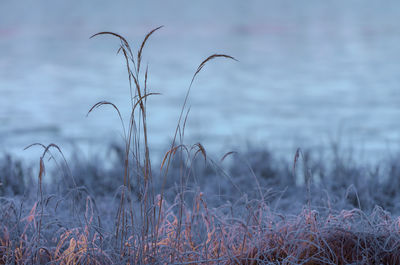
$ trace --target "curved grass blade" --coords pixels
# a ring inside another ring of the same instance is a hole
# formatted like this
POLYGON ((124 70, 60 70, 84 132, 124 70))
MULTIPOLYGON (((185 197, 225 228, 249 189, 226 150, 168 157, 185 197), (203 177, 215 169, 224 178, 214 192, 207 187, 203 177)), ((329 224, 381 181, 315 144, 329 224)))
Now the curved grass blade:
POLYGON ((150 36, 156 31, 162 28, 164 26, 160 26, 150 31, 145 37, 139 49, 137 59, 137 70, 139 74, 141 62, 142 56, 142 52, 145 45, 150 36))
POLYGON ((142 103, 143 99, 145 99, 149 96, 156 95, 161 95, 161 93, 150 93, 146 94, 139 98, 135 104, 133 108, 133 110, 135 110, 137 106, 138 105, 142 103))
MULTIPOLYGON (((187 103, 188 97, 190 93, 191 88, 196 77, 202 69, 206 64, 208 62, 214 59, 219 58, 224 58, 231 59, 235 61, 239 61, 238 60, 231 56, 224 54, 213 54, 201 62, 192 78, 187 92, 185 96, 184 102, 181 111, 180 116, 178 120, 178 125, 180 124, 182 119, 183 113, 187 103)), ((176 129, 176 130, 173 142, 175 142, 175 141, 177 134, 178 129, 176 129)))
MULTIPOLYGON (((100 35, 112 35, 120 39, 123 44, 127 49, 129 52, 131 56, 131 58, 133 58, 133 54, 131 50, 130 46, 128 42, 124 37, 119 34, 112 32, 100 32, 91 36, 90 39, 100 35)), ((118 50, 119 51, 121 48, 118 50)))
POLYGON ((111 105, 117 112, 121 122, 123 129, 125 139, 126 141, 126 134, 125 127, 122 116, 117 106, 114 104, 110 102, 106 101, 100 101, 93 105, 86 115, 87 117, 94 109, 98 108, 103 105, 111 105))
POLYGON ((192 147, 197 147, 198 149, 195 154, 196 157, 198 153, 201 152, 204 158, 205 162, 207 161, 207 156, 206 151, 204 147, 201 143, 197 143, 192 147))

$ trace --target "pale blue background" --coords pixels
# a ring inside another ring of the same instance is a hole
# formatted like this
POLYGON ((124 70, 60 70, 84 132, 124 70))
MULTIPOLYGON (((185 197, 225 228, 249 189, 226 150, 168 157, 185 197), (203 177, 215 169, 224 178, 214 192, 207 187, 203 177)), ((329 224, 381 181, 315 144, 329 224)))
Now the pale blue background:
POLYGON ((211 53, 226 53, 238 58, 239 63, 218 60, 207 66, 196 81, 190 96, 191 111, 187 128, 187 143, 202 142, 207 149, 217 153, 245 146, 247 142, 268 147, 277 152, 292 157, 297 146, 304 148, 328 148, 331 140, 353 147, 368 157, 398 150, 400 139, 400 1, 245 1, 239 0, 165 1, 20 1, 2 0, 0 4, 0 151, 21 154, 21 148, 33 142, 56 143, 68 150, 73 142, 89 153, 112 140, 120 141, 120 124, 114 112, 106 107, 88 118, 84 117, 91 105, 101 100, 108 100, 118 105, 127 119, 129 111, 128 83, 122 58, 116 55, 118 41, 107 36, 89 40, 89 36, 100 31, 115 31, 127 37, 135 48, 149 30, 160 25, 166 26, 152 37, 144 54, 144 62, 149 63, 149 84, 152 91, 164 94, 149 99, 149 121, 151 146, 155 154, 164 153, 173 134, 188 84, 199 63, 211 53))

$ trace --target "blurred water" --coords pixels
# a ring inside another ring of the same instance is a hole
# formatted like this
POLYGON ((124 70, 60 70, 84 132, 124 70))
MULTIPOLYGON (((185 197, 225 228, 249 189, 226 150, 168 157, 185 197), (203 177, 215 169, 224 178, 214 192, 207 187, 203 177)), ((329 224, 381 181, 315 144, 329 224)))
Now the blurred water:
POLYGON ((331 140, 337 140, 346 146, 351 146, 369 156, 399 149, 400 137, 400 66, 400 26, 399 22, 400 3, 394 0, 381 2, 372 0, 348 1, 243 1, 237 0, 215 1, 209 0, 195 1, 96 1, 96 5, 87 1, 20 1, 2 0, 0 4, 0 151, 20 154, 23 147, 34 142, 56 143, 66 150, 74 144, 85 150, 94 150, 112 140, 121 141, 121 126, 115 113, 107 107, 86 118, 86 113, 93 104, 101 100, 108 100, 119 106, 127 119, 130 105, 128 83, 122 57, 116 55, 118 41, 108 36, 89 40, 89 36, 100 31, 114 31, 126 36, 136 48, 146 33, 154 27, 165 25, 163 29, 152 36, 144 55, 145 62, 149 64, 149 85, 152 92, 160 92, 163 96, 154 96, 148 100, 151 148, 157 153, 165 151, 173 134, 186 91, 192 76, 199 63, 210 54, 223 52, 236 57, 240 62, 216 61, 206 67, 195 83, 189 99, 191 110, 186 130, 187 143, 202 142, 206 149, 219 153, 249 143, 265 146, 292 157, 297 146, 304 148, 328 147, 331 140))

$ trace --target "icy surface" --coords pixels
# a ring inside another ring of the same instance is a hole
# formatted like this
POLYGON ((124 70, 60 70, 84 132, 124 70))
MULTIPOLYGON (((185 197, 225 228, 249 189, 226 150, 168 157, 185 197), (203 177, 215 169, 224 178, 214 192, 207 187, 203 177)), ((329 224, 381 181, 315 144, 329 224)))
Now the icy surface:
POLYGON ((160 25, 166 27, 152 36, 144 56, 149 65, 149 84, 151 91, 163 93, 148 100, 151 147, 157 152, 163 152, 174 131, 183 99, 192 75, 200 62, 214 52, 231 54, 241 62, 219 61, 207 66, 196 81, 190 96, 191 111, 186 134, 190 142, 201 141, 206 148, 219 152, 223 148, 244 144, 248 141, 268 146, 274 151, 293 156, 296 147, 310 148, 328 146, 332 139, 365 151, 368 157, 380 153, 398 149, 400 137, 400 77, 399 73, 400 51, 400 27, 398 21, 400 6, 399 1, 387 1, 383 4, 375 1, 310 1, 306 4, 289 1, 189 1, 98 1, 95 6, 88 2, 20 1, 2 0, 0 7, 0 151, 20 153, 22 148, 34 142, 57 143, 67 150, 70 143, 75 143, 88 152, 90 147, 121 138, 121 127, 115 113, 109 109, 101 110, 87 118, 85 116, 91 105, 101 100, 108 100, 118 105, 126 119, 130 111, 127 76, 121 56, 116 56, 118 41, 109 37, 89 39, 92 34, 101 31, 115 31, 127 37, 135 48, 149 30, 160 25))

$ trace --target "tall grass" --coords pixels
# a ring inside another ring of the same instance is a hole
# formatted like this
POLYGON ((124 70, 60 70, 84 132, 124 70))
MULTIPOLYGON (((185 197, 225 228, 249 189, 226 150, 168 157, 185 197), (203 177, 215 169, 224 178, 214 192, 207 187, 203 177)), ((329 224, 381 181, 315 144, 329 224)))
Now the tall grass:
MULTIPOLYGON (((189 84, 171 144, 157 169, 151 161, 148 132, 146 103, 150 96, 158 95, 148 89, 148 68, 143 68, 142 56, 147 41, 160 27, 148 32, 135 54, 126 38, 113 32, 100 32, 91 37, 112 36, 120 41, 118 51, 122 56, 126 66, 129 83, 130 117, 128 123, 124 121, 118 107, 113 102, 101 101, 89 108, 88 115, 99 107, 108 106, 113 108, 121 121, 124 138, 123 148, 113 148, 119 158, 113 171, 98 170, 102 165, 83 163, 84 170, 77 171, 69 168, 59 147, 54 144, 47 145, 33 144, 44 149, 40 157, 37 184, 22 179, 29 191, 23 191, 9 178, 3 178, 0 189, 7 185, 0 206, 0 264, 396 264, 400 263, 400 219, 393 217, 380 207, 372 207, 368 214, 360 209, 370 204, 354 187, 355 202, 346 205, 358 208, 338 210, 328 192, 347 187, 346 199, 352 191, 348 181, 330 188, 324 169, 309 166, 307 153, 297 150, 293 165, 279 168, 267 153, 246 154, 245 163, 238 154, 230 152, 223 156, 222 161, 229 158, 233 160, 230 173, 213 160, 200 143, 185 146, 184 133, 188 112, 187 103, 193 83, 206 64, 215 58, 235 59, 227 54, 213 54, 200 63, 189 84), (64 185, 55 193, 54 179, 47 185, 43 181, 46 171, 46 157, 57 160, 50 150, 57 150, 63 160, 58 166, 64 185), (306 187, 296 187, 296 173, 302 161, 306 187), (219 203, 208 203, 210 192, 201 191, 200 186, 218 193, 219 203), (294 215, 281 210, 291 204, 296 210, 294 215), (215 173, 202 174, 203 179, 196 178, 196 171, 211 171, 215 173), (319 183, 312 183, 313 173, 319 171, 319 183), (269 187, 281 187, 283 191, 270 191, 269 187), (328 197, 319 188, 326 185, 328 197), (36 196, 30 196, 34 187, 38 190, 36 196), (83 176, 77 176, 77 172, 84 172, 83 176), (207 162, 199 164, 199 158, 207 162), (208 181, 208 185, 199 185, 208 181)), ((350 171, 346 162, 335 160, 337 165, 333 167, 331 178, 350 171)), ((22 180, 20 165, 9 162, 6 176, 16 176, 22 180)))

